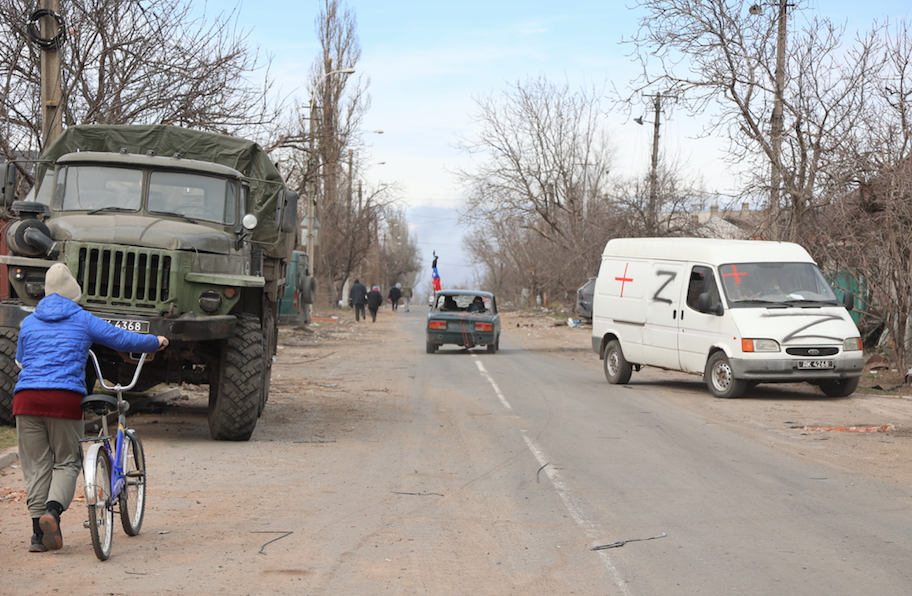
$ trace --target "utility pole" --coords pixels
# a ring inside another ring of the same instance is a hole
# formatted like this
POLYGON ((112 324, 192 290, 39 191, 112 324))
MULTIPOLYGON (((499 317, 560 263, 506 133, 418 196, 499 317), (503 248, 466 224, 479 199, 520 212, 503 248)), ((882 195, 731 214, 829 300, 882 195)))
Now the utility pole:
POLYGON ((769 208, 769 230, 770 240, 781 240, 781 235, 779 223, 780 208, 781 166, 781 153, 783 122, 783 100, 785 69, 785 61, 787 26, 787 0, 778 0, 778 23, 774 93, 774 105, 770 124, 772 157, 769 208))
POLYGON ((61 61, 59 43, 64 36, 59 0, 42 0, 39 12, 51 11, 40 17, 40 78, 42 138, 44 148, 62 134, 63 96, 61 77, 61 61))
MULTIPOLYGON (((655 95, 648 95, 644 97, 654 97, 654 128, 649 189, 649 197, 647 207, 645 220, 646 236, 654 236, 657 232, 657 211, 658 199, 657 176, 661 110, 662 96, 661 91, 655 95)), ((643 124, 642 118, 638 118, 634 120, 639 124, 643 124)))

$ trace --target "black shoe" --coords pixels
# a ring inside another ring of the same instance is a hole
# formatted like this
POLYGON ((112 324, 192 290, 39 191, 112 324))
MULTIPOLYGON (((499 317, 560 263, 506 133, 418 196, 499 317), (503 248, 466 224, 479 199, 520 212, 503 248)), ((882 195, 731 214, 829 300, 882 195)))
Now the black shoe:
POLYGON ((45 514, 40 517, 39 522, 40 527, 43 533, 42 542, 43 546, 49 550, 58 550, 62 548, 63 543, 59 520, 59 514, 49 509, 45 514))
POLYGON ((48 548, 43 545, 42 541, 43 535, 38 534, 34 534, 31 538, 31 544, 28 552, 47 552, 48 548))

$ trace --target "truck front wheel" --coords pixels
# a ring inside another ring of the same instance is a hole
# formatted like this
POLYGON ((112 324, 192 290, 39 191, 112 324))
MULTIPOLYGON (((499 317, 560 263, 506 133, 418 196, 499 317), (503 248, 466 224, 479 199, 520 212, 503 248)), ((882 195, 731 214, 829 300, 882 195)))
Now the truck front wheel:
POLYGON ((262 327, 258 319, 248 315, 238 315, 234 336, 224 341, 221 350, 221 356, 210 372, 210 383, 208 417, 211 437, 216 440, 244 441, 249 440, 255 428, 262 401, 262 394, 264 390, 263 374, 266 369, 266 353, 262 327))

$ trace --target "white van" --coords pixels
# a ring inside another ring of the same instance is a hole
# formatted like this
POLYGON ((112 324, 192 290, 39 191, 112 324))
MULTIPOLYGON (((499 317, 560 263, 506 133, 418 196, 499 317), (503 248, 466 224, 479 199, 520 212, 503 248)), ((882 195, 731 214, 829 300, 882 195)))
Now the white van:
POLYGON ((807 382, 818 385, 827 396, 848 396, 856 389, 864 366, 860 334, 848 312, 854 305, 854 296, 848 292, 841 303, 806 250, 793 243, 681 238, 632 238, 609 240, 603 254, 593 300, 592 348, 604 362, 605 375, 611 384, 627 384, 633 371, 648 366, 702 374, 712 394, 718 397, 740 397, 748 387, 763 382, 807 382))

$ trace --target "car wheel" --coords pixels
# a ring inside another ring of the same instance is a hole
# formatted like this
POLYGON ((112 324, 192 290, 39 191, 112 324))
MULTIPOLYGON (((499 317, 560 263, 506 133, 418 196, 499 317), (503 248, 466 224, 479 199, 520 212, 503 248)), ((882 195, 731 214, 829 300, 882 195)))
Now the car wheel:
POLYGON ((431 354, 435 353, 436 352, 439 345, 429 341, 427 342, 426 343, 426 353, 431 354))
POLYGON ((716 351, 708 360, 705 371, 705 380, 710 391, 715 397, 724 398, 734 398, 741 397, 747 388, 748 381, 744 379, 736 379, 728 359, 722 351, 716 351))
POLYGON ((626 384, 630 379, 632 372, 632 365, 625 358, 618 340, 610 340, 606 346, 603 360, 604 370, 607 381, 611 384, 626 384))
POLYGON ((820 388, 824 394, 830 397, 846 397, 852 394, 856 389, 860 381, 860 377, 824 381, 819 383, 820 388))

